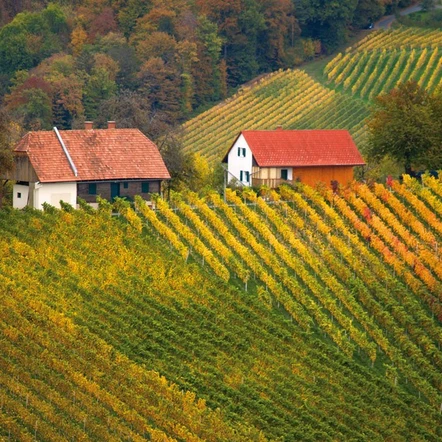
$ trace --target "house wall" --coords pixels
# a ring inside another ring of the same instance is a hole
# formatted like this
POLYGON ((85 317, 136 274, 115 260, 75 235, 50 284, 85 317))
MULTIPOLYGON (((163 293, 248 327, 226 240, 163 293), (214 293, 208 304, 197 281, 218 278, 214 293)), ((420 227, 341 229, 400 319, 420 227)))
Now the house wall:
POLYGON ((15 184, 13 187, 13 207, 17 209, 22 209, 26 206, 28 205, 29 193, 30 190, 29 185, 19 184, 15 184))
MULTIPOLYGON (((152 193, 160 193, 161 189, 161 180, 151 181, 147 180, 141 181, 120 181, 120 197, 125 197, 133 200, 135 195, 139 195, 144 199, 149 200, 152 193), (142 182, 149 182, 149 192, 142 192, 142 182), (127 188, 123 187, 125 182, 127 183, 127 188)), ((107 181, 103 182, 96 182, 96 194, 89 194, 89 183, 78 183, 78 196, 87 202, 92 203, 96 202, 97 195, 109 201, 111 200, 111 181, 107 181)))
POLYGON ((281 170, 285 169, 288 171, 288 175, 287 180, 293 180, 293 167, 282 167, 260 168, 255 166, 252 173, 254 178, 267 180, 268 179, 281 179, 281 170))
POLYGON ((287 169, 288 171, 287 181, 294 181, 299 180, 302 182, 313 187, 322 182, 330 186, 331 181, 335 180, 342 184, 346 184, 354 179, 353 166, 329 166, 319 167, 310 167, 292 168, 288 167, 268 168, 253 167, 253 185, 262 185, 264 184, 270 187, 276 187, 281 184, 284 180, 281 179, 281 169, 287 169))
POLYGON ((326 167, 314 167, 294 168, 294 180, 298 179, 302 182, 313 187, 321 181, 329 186, 332 180, 336 180, 339 184, 344 185, 352 181, 354 177, 353 170, 353 166, 330 166, 326 167))
POLYGON ((240 135, 228 154, 228 181, 236 180, 240 181, 241 171, 243 171, 243 178, 242 183, 245 185, 251 185, 251 177, 249 183, 245 179, 245 172, 248 172, 251 176, 252 172, 252 166, 253 160, 252 153, 243 135, 240 135), (243 157, 243 151, 241 151, 241 155, 238 155, 238 148, 245 149, 245 154, 243 157))
POLYGON ((77 194, 77 183, 73 182, 64 182, 62 183, 35 183, 35 185, 30 187, 30 192, 33 192, 33 195, 30 195, 31 200, 33 196, 33 208, 42 209, 44 201, 60 209, 60 200, 70 204, 74 207, 76 206, 77 194), (35 190, 32 190, 33 186, 35 190))

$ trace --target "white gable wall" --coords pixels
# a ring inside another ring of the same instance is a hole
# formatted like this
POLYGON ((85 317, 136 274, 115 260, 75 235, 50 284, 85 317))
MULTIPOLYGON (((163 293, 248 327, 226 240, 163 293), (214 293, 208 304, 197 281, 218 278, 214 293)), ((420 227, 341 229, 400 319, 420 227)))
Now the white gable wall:
POLYGON ((253 160, 252 153, 243 135, 241 134, 229 152, 227 157, 228 165, 228 180, 229 182, 235 179, 240 181, 241 175, 241 171, 243 172, 242 174, 243 178, 242 183, 247 186, 250 186, 252 178, 251 176, 252 172, 252 166, 253 160), (246 181, 246 171, 249 175, 249 182, 246 181), (238 149, 240 149, 240 155, 238 155, 238 149))
POLYGON ((14 184, 13 207, 20 209, 29 204, 38 209, 43 209, 43 203, 47 203, 60 209, 60 199, 76 208, 77 192, 77 182, 64 182, 60 183, 30 183, 30 186, 14 184), (18 193, 21 193, 21 198, 18 198, 18 193))
POLYGON ((13 207, 18 209, 22 209, 26 206, 28 205, 29 191, 29 185, 15 184, 13 187, 13 207))

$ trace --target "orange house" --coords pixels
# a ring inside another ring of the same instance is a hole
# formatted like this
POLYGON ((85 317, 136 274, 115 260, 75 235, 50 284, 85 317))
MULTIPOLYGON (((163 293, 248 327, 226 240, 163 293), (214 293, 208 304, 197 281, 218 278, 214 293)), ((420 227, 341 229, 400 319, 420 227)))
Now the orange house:
POLYGON ((344 130, 284 130, 279 126, 276 130, 258 130, 242 131, 237 137, 223 160, 228 166, 229 182, 235 181, 247 186, 253 186, 266 185, 273 188, 284 182, 300 181, 313 187, 320 182, 330 185, 331 181, 336 181, 341 184, 345 184, 353 180, 353 167, 366 165, 348 131, 344 130))

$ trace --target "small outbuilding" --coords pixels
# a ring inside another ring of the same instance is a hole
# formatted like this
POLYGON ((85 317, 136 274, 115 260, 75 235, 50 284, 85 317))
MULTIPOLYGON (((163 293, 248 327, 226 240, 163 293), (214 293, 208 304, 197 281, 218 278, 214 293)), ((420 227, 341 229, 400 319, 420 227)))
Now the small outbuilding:
POLYGON ((347 130, 284 130, 280 126, 275 130, 250 130, 242 131, 236 138, 223 160, 227 164, 228 182, 236 181, 245 186, 252 186, 267 185, 273 189, 284 182, 291 182, 300 181, 313 187, 320 182, 330 185, 331 181, 336 181, 341 184, 345 184, 353 180, 353 170, 355 166, 363 166, 365 163, 350 134, 347 130))
POLYGON ((171 178, 157 146, 138 129, 117 129, 114 122, 108 122, 108 129, 93 129, 92 122, 86 122, 84 130, 61 130, 28 132, 13 149, 15 166, 6 178, 16 181, 13 191, 13 207, 18 208, 31 207, 41 209, 45 202, 59 208, 61 200, 76 207, 78 196, 90 203, 94 203, 98 195, 111 201, 114 197, 124 197, 131 199, 137 194, 148 200, 151 193, 160 193, 162 182, 171 178))

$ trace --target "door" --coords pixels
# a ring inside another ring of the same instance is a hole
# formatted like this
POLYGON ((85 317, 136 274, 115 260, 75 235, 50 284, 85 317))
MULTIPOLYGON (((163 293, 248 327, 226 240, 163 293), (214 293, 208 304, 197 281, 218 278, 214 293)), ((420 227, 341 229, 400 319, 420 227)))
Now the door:
POLYGON ((111 200, 114 200, 116 197, 120 197, 120 183, 118 182, 112 182, 111 185, 111 200))

